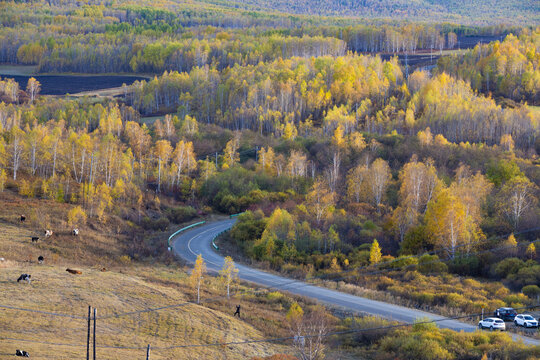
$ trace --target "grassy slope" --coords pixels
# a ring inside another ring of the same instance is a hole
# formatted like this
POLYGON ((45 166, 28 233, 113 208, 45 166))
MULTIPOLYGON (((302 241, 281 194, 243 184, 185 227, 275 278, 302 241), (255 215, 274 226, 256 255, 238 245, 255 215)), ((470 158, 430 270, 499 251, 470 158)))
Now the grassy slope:
MULTIPOLYGON (((7 260, 0 263, 0 304, 84 316, 89 304, 99 309, 98 316, 163 306, 192 300, 193 290, 187 285, 187 272, 174 266, 141 263, 122 265, 118 261, 123 249, 113 236, 106 236, 101 232, 83 228, 78 239, 62 233, 62 214, 68 206, 44 200, 39 201, 20 198, 6 191, 0 195, 0 256, 7 260), (18 224, 18 216, 24 207, 30 215, 30 205, 43 213, 47 207, 53 220, 40 214, 56 234, 50 239, 33 244, 30 239, 39 221, 30 219, 24 225, 18 224), (22 273, 32 274, 32 284, 18 283, 14 280, 22 273), (65 271, 66 266, 82 270, 82 275, 71 275, 65 271), (36 259, 41 253, 46 257, 45 265, 38 265, 36 259), (103 272, 99 270, 106 265, 110 270, 103 272)), ((256 339, 283 331, 279 324, 283 317, 281 303, 261 303, 261 299, 246 297, 240 300, 250 315, 241 320, 231 317, 237 299, 209 304, 213 309, 192 304, 183 307, 125 317, 108 319, 98 322, 98 345, 145 346, 150 343, 153 347, 256 339), (265 326, 262 331, 250 325, 265 326), (268 318, 268 324, 260 320, 268 318)), ((0 337, 5 337, 71 344, 84 344, 86 339, 86 320, 50 317, 45 315, 0 309, 0 337)), ((246 358, 291 351, 280 345, 261 343, 223 348, 217 347, 152 351, 152 359, 246 358)), ((0 355, 12 354, 19 348, 29 351, 33 358, 71 359, 84 357, 85 348, 41 345, 1 340, 0 355)), ((145 350, 98 349, 99 356, 106 359, 143 358, 145 350)), ((203 299, 224 294, 211 278, 202 295, 203 299)))

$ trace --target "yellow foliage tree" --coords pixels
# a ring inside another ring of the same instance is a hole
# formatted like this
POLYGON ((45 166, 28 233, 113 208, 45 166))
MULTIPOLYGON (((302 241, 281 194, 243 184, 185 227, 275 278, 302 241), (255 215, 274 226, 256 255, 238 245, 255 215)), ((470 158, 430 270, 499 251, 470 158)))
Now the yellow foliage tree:
POLYGON ((534 243, 530 243, 526 250, 526 255, 531 259, 535 258, 536 256, 536 247, 534 243))
POLYGON ((182 124, 181 130, 180 130, 182 134, 185 134, 191 136, 197 134, 199 129, 197 121, 195 117, 192 117, 188 115, 186 115, 182 124))
POLYGON ((264 172, 269 174, 273 174, 275 171, 274 167, 275 155, 274 151, 271 147, 267 147, 267 148, 262 147, 259 151, 258 156, 258 160, 257 169, 264 172))
POLYGON ((471 215, 467 215, 466 207, 460 199, 456 196, 447 188, 441 188, 436 192, 436 196, 429 204, 425 215, 426 229, 431 239, 436 246, 446 251, 452 259, 459 249, 464 247, 468 252, 483 235, 481 231, 471 215))
POLYGON ((323 181, 319 179, 315 181, 310 191, 307 195, 307 199, 308 207, 315 215, 316 220, 319 225, 321 221, 328 214, 330 209, 334 206, 335 202, 335 193, 331 192, 327 184, 323 181))
POLYGON ((161 182, 162 166, 166 165, 172 152, 172 147, 168 140, 158 140, 155 145, 154 153, 158 161, 158 185, 157 192, 161 192, 161 182))
POLYGON ((0 171, 0 192, 3 192, 5 188, 5 186, 7 179, 7 175, 4 169, 3 169, 1 170, 0 171))
POLYGON ((68 226, 73 228, 74 227, 78 227, 86 223, 87 217, 86 213, 85 212, 82 208, 81 206, 76 206, 69 210, 68 215, 68 226))
POLYGON ((370 256, 369 258, 370 264, 377 264, 381 261, 382 257, 382 254, 381 249, 377 240, 375 239, 374 239, 370 249, 370 256))
POLYGON ((224 165, 227 165, 227 169, 233 166, 240 161, 240 156, 238 152, 240 145, 240 138, 241 134, 236 131, 233 137, 226 145, 224 152, 224 165))
POLYGON ((206 273, 206 265, 203 258, 201 254, 200 253, 197 257, 194 268, 193 269, 190 276, 190 280, 191 284, 197 288, 197 304, 201 303, 200 302, 200 290, 203 278, 206 273))
POLYGON ((295 323, 299 322, 303 318, 304 312, 300 305, 296 302, 293 302, 290 307, 288 311, 286 316, 287 320, 291 323, 295 323))
POLYGON ((222 282, 226 285, 227 291, 227 298, 231 297, 230 296, 230 286, 238 277, 238 270, 235 266, 233 259, 229 256, 227 256, 224 263, 223 267, 220 272, 220 278, 222 282))
POLYGON ((269 218, 266 225, 265 229, 262 234, 261 239, 267 243, 269 239, 278 239, 287 243, 291 244, 295 239, 295 221, 290 213, 285 210, 283 210, 278 207, 273 212, 269 218))

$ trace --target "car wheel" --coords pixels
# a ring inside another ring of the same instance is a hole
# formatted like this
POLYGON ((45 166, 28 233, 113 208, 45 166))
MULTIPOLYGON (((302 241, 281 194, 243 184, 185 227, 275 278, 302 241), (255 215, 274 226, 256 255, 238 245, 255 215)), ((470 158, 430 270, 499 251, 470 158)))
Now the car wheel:
POLYGON ((480 323, 478 326, 479 329, 483 329, 483 327, 480 323))
POLYGON ((515 326, 519 326, 517 321, 515 319, 514 322, 515 326))
POLYGON ((490 331, 493 331, 494 329, 492 325, 490 328, 490 331))

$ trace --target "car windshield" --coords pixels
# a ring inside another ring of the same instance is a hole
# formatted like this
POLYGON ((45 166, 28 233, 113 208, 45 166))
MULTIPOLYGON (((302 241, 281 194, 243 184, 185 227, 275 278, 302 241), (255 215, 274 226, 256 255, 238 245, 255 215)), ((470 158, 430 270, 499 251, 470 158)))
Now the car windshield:
POLYGON ((499 323, 503 323, 503 321, 501 320, 497 320, 494 322, 499 323))
POLYGON ((533 317, 529 315, 526 315, 522 317, 526 320, 534 320, 534 318, 533 317))

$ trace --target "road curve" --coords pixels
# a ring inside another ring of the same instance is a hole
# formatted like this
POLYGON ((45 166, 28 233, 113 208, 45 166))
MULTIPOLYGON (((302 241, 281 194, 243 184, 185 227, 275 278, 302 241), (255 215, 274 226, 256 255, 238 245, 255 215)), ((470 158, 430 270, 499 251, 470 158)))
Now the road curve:
MULTIPOLYGON (((287 291, 294 294, 311 298, 323 303, 353 311, 366 313, 390 320, 407 323, 411 323, 418 319, 441 320, 437 323, 439 327, 451 329, 457 331, 474 332, 478 327, 455 320, 442 320, 444 317, 439 315, 357 296, 308 284, 308 283, 287 278, 251 268, 244 265, 237 264, 239 278, 256 284, 279 290, 287 291)), ((189 262, 194 263, 197 256, 201 253, 209 271, 219 271, 224 263, 224 258, 215 251, 212 246, 212 240, 220 233, 232 227, 237 219, 229 219, 202 225, 181 233, 172 239, 174 252, 189 262)), ((516 340, 520 340, 529 345, 540 345, 540 341, 515 334, 511 336, 516 340)))

